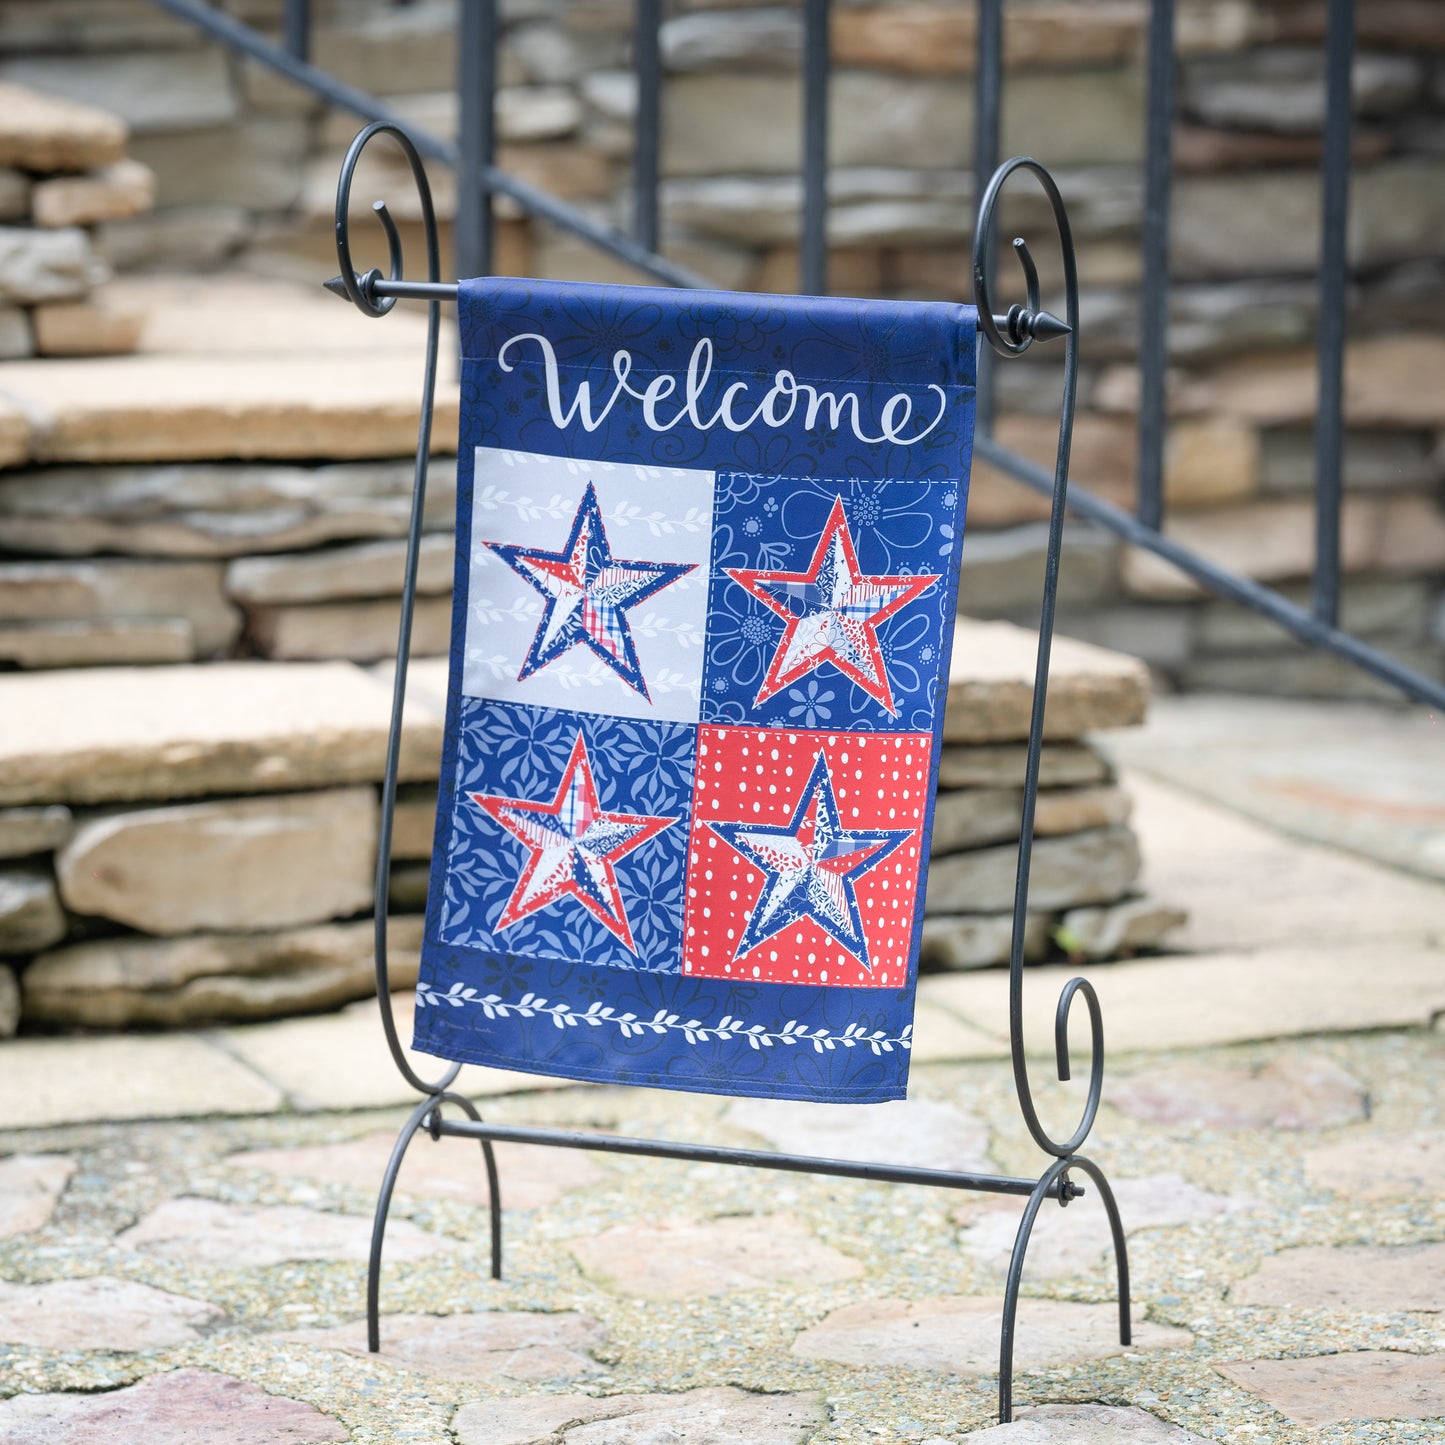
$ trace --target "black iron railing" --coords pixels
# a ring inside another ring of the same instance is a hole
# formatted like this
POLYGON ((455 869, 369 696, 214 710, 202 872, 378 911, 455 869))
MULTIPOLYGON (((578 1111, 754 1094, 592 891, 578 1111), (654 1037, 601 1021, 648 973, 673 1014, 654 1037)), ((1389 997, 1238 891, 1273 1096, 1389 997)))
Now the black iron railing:
MULTIPOLYGON (((1131 513, 1071 484, 1068 501, 1075 514, 1166 560, 1207 590, 1264 616, 1301 641, 1345 660, 1418 701, 1445 708, 1445 686, 1340 629, 1343 375, 1348 268, 1346 251, 1352 111, 1351 77, 1355 24, 1355 0, 1329 0, 1325 52, 1327 110, 1323 141, 1315 462, 1316 552, 1311 606, 1300 606, 1281 593, 1208 559, 1165 534, 1164 462, 1169 303, 1169 229, 1175 62, 1175 0, 1151 0, 1148 28, 1140 319, 1137 496, 1131 513)), ((659 254, 662 0, 635 0, 635 67, 638 88, 631 234, 617 230, 496 167, 493 152, 498 0, 461 0, 458 27, 459 144, 406 126, 422 157, 453 167, 461 178, 454 234, 459 275, 486 274, 491 267, 491 198, 498 194, 664 285, 706 285, 705 280, 659 254)), ((803 291, 820 294, 827 290, 827 156, 830 0, 802 0, 804 96, 800 272, 803 291)), ((325 100, 366 120, 400 121, 387 105, 309 64, 310 0, 286 0, 280 45, 200 0, 155 0, 215 39, 267 65, 325 100)), ((1000 158, 1004 0, 958 0, 977 7, 974 195, 981 195, 1000 158)), ((977 451, 1000 470, 1047 496, 1054 486, 1051 473, 999 445, 992 435, 994 396, 991 361, 980 357, 977 451)))

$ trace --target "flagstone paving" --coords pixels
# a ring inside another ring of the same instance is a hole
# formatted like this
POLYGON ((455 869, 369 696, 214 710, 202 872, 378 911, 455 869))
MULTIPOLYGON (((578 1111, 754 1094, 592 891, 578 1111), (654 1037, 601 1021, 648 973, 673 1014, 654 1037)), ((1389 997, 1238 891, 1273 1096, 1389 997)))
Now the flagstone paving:
POLYGON ((1309 1150, 1304 1157, 1305 1176, 1318 1186, 1359 1199, 1387 1199, 1417 1196, 1426 1198, 1445 1196, 1445 1129, 1378 1132, 1309 1150))
MULTIPOLYGON (((880 1365, 955 1375, 991 1375, 998 1366, 998 1325, 1004 1301, 1002 1297, 985 1295, 920 1300, 877 1299, 841 1308, 798 1335, 792 1346, 794 1354, 876 1370, 880 1365)), ((1131 1351, 1188 1346, 1192 1339, 1187 1331, 1138 1318, 1132 1320, 1133 1343, 1127 1348, 1118 1339, 1118 1307, 1107 1303, 1029 1299, 1020 1303, 1015 1354, 1016 1369, 1066 1365, 1131 1351)))
POLYGON ((1401 1420, 1425 1419, 1445 1414, 1445 1355, 1414 1355, 1391 1351, 1362 1351, 1308 1359, 1247 1361, 1221 1365, 1221 1372, 1274 1406, 1297 1425, 1327 1425, 1362 1417, 1383 1417, 1401 1420))
POLYGON ((1349 1123, 1368 1117, 1368 1095, 1362 1084, 1328 1058, 1284 1053, 1257 1069, 1244 1070, 1189 1064, 1153 1069, 1117 1081, 1109 1093, 1113 1105, 1136 1118, 1156 1124, 1191 1123, 1216 1128, 1247 1129, 1302 1129, 1349 1123))
POLYGON ((1015 1422, 977 1432, 972 1438, 979 1445, 1072 1445, 1177 1445, 1184 1445, 1204 1438, 1163 1423, 1144 1411, 1132 1407, 1048 1405, 1020 1411, 1015 1422))
POLYGON ((461 1445, 549 1445, 556 1440, 574 1445, 643 1445, 694 1442, 698 1445, 798 1445, 811 1438, 826 1414, 815 1393, 760 1396, 725 1387, 670 1395, 616 1396, 606 1399, 583 1396, 534 1397, 496 1405, 471 1404, 458 1413, 456 1428, 461 1445))
MULTIPOLYGON (((338 1143, 306 1148, 249 1150, 229 1156, 225 1163, 237 1169, 256 1169, 317 1184, 348 1186, 370 1192, 377 1187, 395 1140, 389 1130, 338 1143)), ((499 1171, 506 1181, 505 1201, 508 1208, 533 1209, 554 1203, 567 1190, 595 1185, 606 1177, 591 1155, 581 1152, 503 1143, 494 1146, 499 1171)), ((485 1206, 489 1198, 488 1182, 475 1151, 453 1150, 408 1150, 395 1185, 399 1196, 448 1198, 485 1206)))
MULTIPOLYGON (((380 1358, 393 1365, 449 1380, 505 1381, 562 1381, 608 1373, 591 1352, 606 1342, 608 1330, 592 1317, 574 1312, 487 1311, 443 1317, 417 1314, 387 1317, 380 1358)), ((368 1348, 364 1321, 327 1329, 290 1331, 277 1338, 365 1357, 368 1348)))
POLYGON ((1155 699, 1142 726, 1109 738, 1108 747, 1125 762, 1307 838, 1319 839, 1426 876, 1445 879, 1445 738, 1440 717, 1427 708, 1395 709, 1357 704, 1228 696, 1155 699))
MULTIPOLYGON (((1136 1339, 1120 1346, 1111 1243, 1098 1191, 1040 1214, 1022 1283, 1015 1424, 994 1426, 1000 1288, 1022 1201, 845 1180, 499 1145, 506 1278, 489 1279, 486 1175, 477 1145, 418 1137, 399 1180, 382 1269, 382 1353, 365 1351, 365 1257, 378 1176, 406 1111, 371 1006, 322 1017, 185 1035, 28 1039, 0 1046, 0 1434, 6 1445, 274 1445, 350 1441, 357 1445, 864 1445, 1054 1445, 1445 1441, 1445 1050, 1442 886, 1277 834, 1154 782, 1137 789, 1152 887, 1190 909, 1182 955, 1096 968, 1110 1050, 1103 1106, 1087 1149, 1113 1179, 1128 1238, 1136 1339)), ((496 1120, 978 1168, 1035 1177, 1046 1162, 1019 1117, 1004 1051, 1002 976, 926 978, 909 1103, 855 1110, 584 1086, 469 1069, 461 1085, 496 1120)), ((1084 1029, 1075 1027, 1076 1083, 1051 1083, 1052 1007, 1068 970, 1041 967, 1026 980, 1035 1091, 1046 1123, 1070 1129, 1084 1094, 1084 1029)))
POLYGON ((894 1163, 964 1171, 988 1169, 988 1131, 982 1120, 950 1104, 922 1098, 901 1102, 851 1106, 757 1099, 736 1100, 723 1115, 728 1124, 759 1135, 777 1150, 817 1156, 868 1160, 886 1156, 894 1163))
MULTIPOLYGON (((354 1108, 412 1101, 416 1096, 377 1046, 379 1039, 375 1002, 369 1000, 345 1008, 339 1014, 286 1019, 267 1024, 221 1030, 211 1038, 216 1045, 280 1087, 291 1106, 300 1109, 354 1108)), ((564 1086, 562 1081, 551 1081, 535 1075, 465 1066, 455 1087, 474 1097, 512 1091, 564 1086)), ((394 994, 392 1005, 400 1038, 410 1040, 413 994, 394 994)), ((446 1071, 438 1060, 407 1050, 410 1065, 424 1079, 437 1079, 446 1071)))
POLYGON ((0 1128, 102 1119, 148 1118, 170 1114, 250 1114, 275 1109, 285 1101, 283 1091, 196 1035, 99 1035, 80 1044, 59 1038, 29 1038, 4 1041, 0 1065, 0 1128))
POLYGON ((203 1301, 175 1295, 136 1282, 103 1275, 25 1285, 0 1284, 0 1341, 57 1350, 146 1351, 197 1341, 201 1330, 224 1319, 222 1310, 203 1301))
POLYGON ((132 1445, 143 1438, 149 1445, 187 1445, 194 1440, 224 1438, 228 1445, 315 1445, 348 1439, 343 1426, 307 1404, 275 1395, 225 1374, 183 1368, 100 1396, 44 1394, 0 1402, 0 1426, 7 1431, 2 1438, 20 1445, 132 1445))
POLYGON ((1235 1293, 1240 1303, 1302 1309, 1346 1309, 1367 1312, 1399 1312, 1435 1313, 1445 1310, 1445 1243, 1374 1246, 1307 1245, 1285 1250, 1266 1259, 1257 1272, 1243 1280, 1235 1293))
MULTIPOLYGON (((164 1201, 131 1228, 116 1235, 117 1246, 190 1267, 248 1270, 295 1261, 365 1261, 371 1236, 366 1221, 300 1206, 236 1204, 188 1196, 164 1201)), ((456 1242, 398 1220, 396 1230, 388 1230, 387 1249, 392 1260, 412 1261, 458 1249, 456 1242)))
MULTIPOLYGON (((1241 1211, 1265 1207, 1260 1200, 1203 1190, 1176 1173, 1110 1180, 1127 1236, 1148 1229, 1170 1228, 1241 1211)), ((1031 1278, 1082 1274, 1099 1265, 1110 1248, 1112 1235, 1103 1205, 1087 1195, 1064 1211, 1051 1209, 1039 1215, 1029 1240, 1028 1267, 1031 1278)), ((963 1226, 958 1244, 984 1270, 1000 1279, 1005 1275, 1022 1211, 1021 1200, 1001 1207, 992 1203, 992 1196, 970 1195, 954 1212, 955 1221, 963 1226)))
POLYGON ((21 1234, 40 1227, 48 1220, 66 1183, 75 1170, 74 1161, 64 1156, 15 1155, 0 1161, 0 1237, 21 1234))
POLYGON ((803 1224, 788 1216, 742 1215, 697 1224, 684 1220, 650 1219, 572 1241, 571 1251, 585 1274, 619 1293, 660 1300, 695 1300, 730 1291, 856 1279, 865 1274, 863 1263, 817 1240, 803 1224))

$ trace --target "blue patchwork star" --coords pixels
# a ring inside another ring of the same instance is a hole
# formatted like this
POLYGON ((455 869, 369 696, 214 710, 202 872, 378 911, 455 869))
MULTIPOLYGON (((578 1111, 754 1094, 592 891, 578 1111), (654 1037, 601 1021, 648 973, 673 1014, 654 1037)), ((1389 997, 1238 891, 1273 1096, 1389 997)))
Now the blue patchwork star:
POLYGON ((485 544, 545 599, 544 614, 517 678, 520 682, 581 642, 632 687, 651 701, 625 612, 692 570, 695 564, 622 560, 611 555, 594 486, 589 482, 563 548, 556 552, 510 544, 490 542, 485 544))
POLYGON ((737 949, 736 958, 807 916, 871 970, 855 888, 856 880, 887 858, 910 836, 913 830, 844 829, 824 754, 819 754, 790 821, 783 826, 741 822, 710 822, 706 824, 730 847, 764 872, 763 890, 749 914, 737 949))

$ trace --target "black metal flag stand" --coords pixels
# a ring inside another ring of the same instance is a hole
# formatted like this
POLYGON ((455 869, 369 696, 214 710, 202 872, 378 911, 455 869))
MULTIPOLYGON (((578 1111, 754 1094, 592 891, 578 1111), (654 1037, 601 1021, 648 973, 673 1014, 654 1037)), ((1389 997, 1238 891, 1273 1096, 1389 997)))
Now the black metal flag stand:
POLYGON ((326 285, 370 317, 384 316, 400 297, 429 301, 427 346, 391 716, 382 795, 376 887, 376 978, 383 1028, 396 1068, 421 1097, 400 1131, 382 1180, 371 1241, 367 1300, 369 1349, 379 1350, 379 1286, 384 1235, 392 1194, 407 1147, 419 1131, 480 1141, 489 1182, 491 1276, 502 1277, 502 1213, 494 1140, 1019 1196, 1028 1199, 1013 1246, 1002 1310, 999 1379, 999 1419, 1012 1420, 1014 1334, 1022 1273, 1033 1224, 1045 1199, 1065 1205, 1085 1192, 1072 1176, 1086 1174, 1098 1189, 1108 1216, 1118 1270, 1120 1343, 1131 1342, 1129 1280, 1124 1233, 1114 1196, 1100 1167, 1079 1152, 1092 1128, 1100 1102, 1104 1061, 1102 1015, 1095 991, 1084 977, 1071 978, 1060 994, 1054 1025, 1059 1080, 1072 1077, 1067 1034, 1073 999, 1082 994, 1089 1015, 1091 1034, 1087 1097, 1077 1129, 1061 1143, 1043 1128, 1033 1102, 1023 1039, 1023 946, 1049 664, 1057 595, 1077 372, 1078 284, 1070 226, 1059 191, 1049 172, 1033 158, 1017 157, 998 167, 980 201, 973 245, 973 280, 980 330, 997 353, 1015 357, 1037 340, 1065 340, 1064 381, 1029 736, 1010 957, 1009 1035, 1016 1092, 1029 1133, 1050 1161, 1037 1179, 843 1160, 485 1122, 470 1099, 452 1090, 460 1063, 430 1083, 414 1072, 403 1050, 391 1010, 386 937, 386 911, 403 713, 439 352, 440 303, 457 297, 457 286, 440 280, 438 234, 427 177, 416 149, 401 129, 378 121, 357 134, 341 168, 336 207, 336 241, 341 274, 326 285), (404 152, 418 187, 427 252, 427 282, 404 281, 401 237, 384 203, 373 206, 388 238, 390 277, 374 269, 360 276, 352 265, 349 232, 350 195, 355 168, 366 145, 378 134, 388 134, 404 152), (1062 250, 1066 319, 1041 309, 1038 273, 1024 241, 1012 243, 1025 276, 1027 302, 997 316, 991 309, 987 262, 997 200, 1005 181, 1017 170, 1030 171, 1050 204, 1062 250))

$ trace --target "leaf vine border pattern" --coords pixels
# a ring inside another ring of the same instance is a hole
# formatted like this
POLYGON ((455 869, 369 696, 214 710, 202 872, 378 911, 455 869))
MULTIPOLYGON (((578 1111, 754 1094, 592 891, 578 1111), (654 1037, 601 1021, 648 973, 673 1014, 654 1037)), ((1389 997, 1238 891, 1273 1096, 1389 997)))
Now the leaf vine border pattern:
POLYGON ((680 1015, 661 1008, 650 1019, 596 1002, 580 1011, 561 1001, 554 1003, 529 991, 519 1001, 508 1003, 495 993, 485 995, 457 980, 444 994, 421 983, 416 989, 417 1007, 478 1005, 488 1019, 548 1017, 559 1031, 580 1026, 601 1027, 609 1024, 617 1028, 623 1038, 681 1033, 688 1044, 744 1040, 754 1049, 809 1043, 817 1053, 867 1046, 875 1056, 892 1052, 895 1046, 910 1051, 913 1025, 907 1023, 896 1037, 852 1023, 840 1034, 791 1019, 773 1031, 762 1024, 750 1024, 727 1014, 714 1026, 695 1019, 683 1021, 680 1015))

